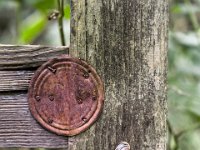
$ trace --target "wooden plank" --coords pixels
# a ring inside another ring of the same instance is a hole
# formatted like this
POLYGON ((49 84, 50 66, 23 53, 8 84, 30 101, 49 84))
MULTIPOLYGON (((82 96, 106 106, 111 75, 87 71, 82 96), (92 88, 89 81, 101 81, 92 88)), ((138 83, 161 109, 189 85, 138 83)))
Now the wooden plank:
POLYGON ((0 86, 0 91, 13 91, 17 90, 18 91, 23 90, 27 90, 29 83, 29 82, 31 78, 34 73, 35 68, 39 66, 43 63, 47 61, 48 59, 53 58, 59 56, 63 54, 67 54, 69 49, 67 48, 69 47, 51 47, 34 45, 20 46, 4 45, 0 45, 0 79, 1 79, 0 86), (33 70, 31 71, 21 70, 23 69, 33 70), (9 71, 10 70, 12 70, 15 69, 15 71, 9 71), (2 70, 8 70, 8 71, 1 71, 2 70))
POLYGON ((33 74, 34 74, 34 71, 30 71, 22 70, 20 71, 0 71, 0 81, 1 79, 0 86, 0 92, 7 91, 26 91, 28 89, 29 83, 31 79, 33 74))
POLYGON ((29 69, 34 68, 39 66, 43 63, 47 61, 48 59, 53 58, 57 56, 59 56, 63 54, 67 54, 69 49, 68 47, 52 47, 36 45, 35 46, 31 45, 22 46, 4 45, 0 45, 0 70, 19 69, 29 69))
POLYGON ((34 147, 55 148, 66 148, 68 145, 68 138, 66 137, 58 136, 51 133, 43 129, 33 118, 30 113, 29 108, 28 110, 27 95, 24 93, 12 93, 2 94, 1 92, 0 97, 0 147, 30 147, 28 148, 34 147))
POLYGON ((66 137, 58 136, 49 132, 44 129, 34 120, 29 111, 26 93, 22 93, 10 92, 15 91, 27 90, 30 80, 34 72, 35 68, 39 66, 46 61, 51 58, 65 54, 68 52, 68 47, 58 47, 36 46, 31 45, 27 46, 18 46, 0 45, 0 70, 5 70, 0 72, 0 80, 1 78, 0 87, 0 147, 33 147, 56 148, 68 148, 68 138, 66 137))
POLYGON ((84 58, 94 66, 101 76, 105 84, 106 96, 104 111, 101 117, 94 126, 81 135, 69 139, 75 139, 74 145, 70 146, 70 150, 102 150, 115 149, 116 145, 121 141, 126 141, 131 145, 131 149, 140 150, 166 150, 166 92, 167 48, 168 10, 168 0, 105 0, 101 1, 97 0, 82 0, 84 1, 71 0, 71 7, 72 14, 71 25, 71 34, 70 53, 74 56, 84 58))

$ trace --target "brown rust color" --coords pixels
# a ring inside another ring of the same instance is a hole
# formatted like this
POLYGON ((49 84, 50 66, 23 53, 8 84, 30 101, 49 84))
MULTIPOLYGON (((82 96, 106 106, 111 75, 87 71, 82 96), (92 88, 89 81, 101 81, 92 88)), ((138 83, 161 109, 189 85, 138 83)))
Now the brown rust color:
POLYGON ((57 134, 61 135, 72 136, 80 133, 84 131, 92 125, 100 114, 103 106, 104 98, 104 94, 103 85, 101 80, 94 69, 84 61, 80 59, 72 58, 68 55, 64 55, 59 58, 55 58, 42 65, 36 72, 31 81, 29 88, 28 97, 30 110, 33 116, 42 126, 51 131, 57 134))

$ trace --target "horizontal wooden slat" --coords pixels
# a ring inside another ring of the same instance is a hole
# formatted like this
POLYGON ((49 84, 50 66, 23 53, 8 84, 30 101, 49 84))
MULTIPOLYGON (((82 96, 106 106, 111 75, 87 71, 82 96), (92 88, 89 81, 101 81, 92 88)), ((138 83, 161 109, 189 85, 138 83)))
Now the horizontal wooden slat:
POLYGON ((27 89, 29 85, 29 83, 33 74, 34 74, 34 71, 0 71, 0 92, 5 91, 16 91, 27 90, 27 89))
POLYGON ((40 66, 43 63, 49 59, 63 54, 67 54, 69 49, 68 47, 53 47, 34 45, 36 46, 31 45, 23 46, 14 46, 4 45, 0 45, 0 70, 18 69, 31 68, 40 66))
POLYGON ((28 110, 27 95, 24 93, 10 93, 8 94, 0 94, 0 139, 1 147, 17 147, 30 147, 63 148, 67 148, 68 144, 68 137, 58 136, 42 128, 33 118, 30 113, 29 108, 28 110))

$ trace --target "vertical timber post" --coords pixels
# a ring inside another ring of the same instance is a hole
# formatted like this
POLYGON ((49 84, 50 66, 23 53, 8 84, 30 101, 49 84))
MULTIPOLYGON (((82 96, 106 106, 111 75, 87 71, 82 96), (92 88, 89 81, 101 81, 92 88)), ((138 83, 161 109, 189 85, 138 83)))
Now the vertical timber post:
POLYGON ((100 118, 91 128, 81 135, 69 138, 69 150, 114 150, 118 144, 122 141, 128 142, 133 150, 166 150, 166 82, 167 60, 167 42, 168 20, 168 0, 78 0, 71 0, 71 35, 70 52, 72 56, 79 57, 87 61, 94 66, 104 81, 106 98, 103 112, 100 118))

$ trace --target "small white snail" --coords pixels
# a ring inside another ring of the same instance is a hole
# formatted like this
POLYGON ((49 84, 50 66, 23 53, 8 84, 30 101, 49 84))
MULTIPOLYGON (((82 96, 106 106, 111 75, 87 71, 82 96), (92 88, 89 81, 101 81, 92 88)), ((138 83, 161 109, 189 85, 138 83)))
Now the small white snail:
POLYGON ((116 148, 115 150, 130 150, 130 145, 126 142, 121 142, 116 148))

